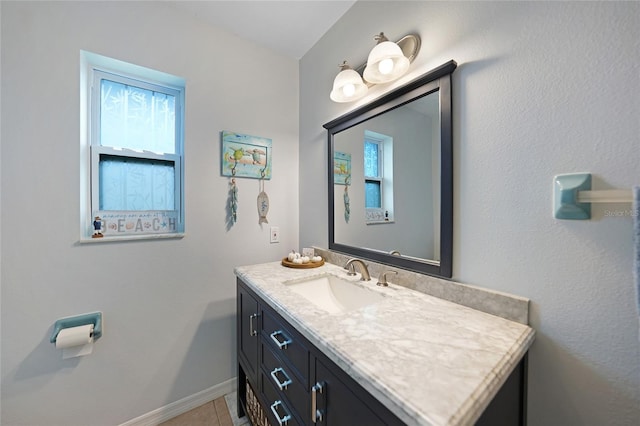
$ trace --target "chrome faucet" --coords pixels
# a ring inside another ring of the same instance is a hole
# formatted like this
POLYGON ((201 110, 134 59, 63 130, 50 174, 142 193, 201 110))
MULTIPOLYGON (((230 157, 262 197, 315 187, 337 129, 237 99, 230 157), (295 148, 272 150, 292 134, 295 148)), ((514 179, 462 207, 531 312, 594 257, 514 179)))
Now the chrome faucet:
POLYGON ((367 266, 362 259, 355 258, 351 258, 345 263, 344 269, 348 270, 348 275, 352 276, 356 275, 355 268, 355 264, 359 265, 361 274, 362 275, 361 280, 364 281, 369 281, 371 278, 367 266))
POLYGON ((396 275, 399 273, 397 271, 387 270, 388 271, 383 271, 380 275, 378 279, 377 285, 380 286, 388 286, 387 278, 386 275, 392 273, 396 275))

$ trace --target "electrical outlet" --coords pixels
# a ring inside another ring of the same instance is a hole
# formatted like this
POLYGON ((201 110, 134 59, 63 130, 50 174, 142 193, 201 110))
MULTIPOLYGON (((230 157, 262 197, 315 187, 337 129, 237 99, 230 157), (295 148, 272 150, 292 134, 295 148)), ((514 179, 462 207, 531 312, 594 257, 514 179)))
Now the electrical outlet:
POLYGON ((280 241, 279 227, 270 227, 270 242, 273 243, 279 243, 280 241))

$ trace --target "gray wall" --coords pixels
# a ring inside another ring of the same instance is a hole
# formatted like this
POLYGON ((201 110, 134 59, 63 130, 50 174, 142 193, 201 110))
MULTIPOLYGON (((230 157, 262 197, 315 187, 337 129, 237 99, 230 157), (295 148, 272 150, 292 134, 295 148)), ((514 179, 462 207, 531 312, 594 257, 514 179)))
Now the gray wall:
POLYGON ((595 174, 594 188, 627 188, 640 183, 638 137, 640 133, 640 4, 632 2, 519 3, 499 2, 357 2, 300 62, 300 170, 306 177, 300 184, 300 239, 302 245, 327 245, 326 210, 326 164, 318 159, 326 156, 326 136, 320 125, 453 58, 459 65, 453 76, 455 177, 454 278, 459 281, 531 298, 531 324, 539 334, 530 352, 528 408, 530 425, 631 425, 640 417, 640 351, 638 321, 632 279, 632 218, 611 216, 608 212, 630 210, 630 205, 596 205, 591 221, 558 221, 551 216, 552 179, 555 174, 584 171, 595 174), (346 58, 351 64, 362 64, 373 45, 372 35, 382 31, 394 40, 411 31, 420 34, 424 45, 408 76, 398 82, 379 87, 355 105, 335 104, 328 97, 338 64, 346 58))
POLYGON ((203 24, 181 12, 155 2, 66 2, 2 2, 2 89, 1 172, 2 239, 1 243, 2 425, 116 425, 172 403, 235 378, 235 265, 275 261, 298 243, 298 63, 203 24), (185 150, 186 234, 184 239, 79 245, 80 213, 79 74, 82 49, 186 78, 185 150), (269 244, 269 226, 259 227, 256 200, 260 188, 257 179, 239 179, 238 223, 228 232, 225 225, 228 179, 220 176, 220 134, 223 129, 273 138, 273 179, 264 184, 271 201, 269 222, 280 227, 281 244, 269 244), (88 357, 64 360, 48 339, 55 319, 96 310, 103 310, 105 330, 88 357))

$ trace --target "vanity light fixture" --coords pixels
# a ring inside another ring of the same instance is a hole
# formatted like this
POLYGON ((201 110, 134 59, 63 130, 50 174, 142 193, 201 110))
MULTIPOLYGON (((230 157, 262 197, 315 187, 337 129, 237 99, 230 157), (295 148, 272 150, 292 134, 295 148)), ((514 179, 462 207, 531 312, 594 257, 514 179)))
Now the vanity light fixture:
POLYGON ((368 88, 359 74, 348 65, 347 61, 344 61, 342 65, 340 65, 341 70, 334 80, 333 89, 330 94, 330 98, 335 102, 350 102, 361 98, 367 93, 368 88))
POLYGON ((382 31, 380 34, 375 37, 377 44, 371 51, 368 57, 367 64, 363 75, 365 80, 374 84, 380 84, 390 82, 396 80, 406 73, 409 67, 410 63, 409 59, 405 56, 401 48, 396 43, 389 41, 382 31))
POLYGON ((330 97, 334 102, 349 102, 357 100, 365 96, 370 86, 394 81, 404 75, 417 55, 421 45, 419 36, 410 34, 405 36, 395 43, 388 40, 382 32, 374 37, 378 44, 370 52, 367 62, 354 70, 345 61, 340 65, 341 71, 335 78, 330 97))

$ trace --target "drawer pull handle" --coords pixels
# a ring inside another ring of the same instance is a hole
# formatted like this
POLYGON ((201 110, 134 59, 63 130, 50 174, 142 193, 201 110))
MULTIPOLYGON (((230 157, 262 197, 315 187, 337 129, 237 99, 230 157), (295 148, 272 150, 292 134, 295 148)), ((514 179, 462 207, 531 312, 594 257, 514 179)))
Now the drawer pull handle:
POLYGON ((253 314, 249 316, 249 320, 250 336, 256 336, 257 334, 257 330, 253 325, 253 320, 256 319, 257 319, 258 315, 257 314, 253 314))
POLYGON ((270 373, 275 383, 281 391, 287 389, 288 385, 292 383, 292 381, 286 373, 282 368, 278 367, 279 368, 276 368, 270 373), (284 376, 285 380, 286 381, 280 382, 277 376, 278 371, 279 372, 284 376))
POLYGON ((292 343, 292 339, 286 337, 282 331, 280 330, 273 332, 270 336, 271 338, 277 345, 281 350, 287 349, 288 345, 292 343), (277 335, 282 335, 284 340, 281 343, 276 336, 279 336, 277 335))
POLYGON ((323 386, 319 381, 312 387, 311 410, 311 414, 313 423, 322 422, 323 418, 322 411, 317 408, 317 393, 323 394, 323 386))
POLYGON ((285 407, 280 400, 276 400, 270 407, 280 426, 282 426, 287 425, 289 420, 291 419, 291 415, 287 412, 285 407), (277 411, 277 406, 282 406, 283 409, 285 413, 285 416, 281 418, 277 411))

